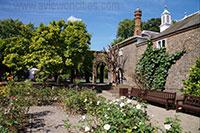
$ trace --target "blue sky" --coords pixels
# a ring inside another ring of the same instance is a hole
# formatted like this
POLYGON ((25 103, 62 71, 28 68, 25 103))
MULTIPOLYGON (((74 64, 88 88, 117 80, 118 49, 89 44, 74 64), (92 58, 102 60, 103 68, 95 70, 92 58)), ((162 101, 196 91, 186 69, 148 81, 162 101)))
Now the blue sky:
POLYGON ((25 23, 29 23, 30 22, 37 26, 42 22, 46 24, 53 20, 63 19, 67 20, 68 17, 73 16, 80 18, 86 23, 88 32, 92 34, 91 45, 91 49, 96 50, 101 50, 111 42, 115 37, 118 24, 121 20, 126 18, 133 19, 133 12, 137 7, 141 8, 143 13, 142 20, 145 21, 151 18, 155 18, 159 17, 163 10, 166 4, 171 13, 173 19, 177 20, 183 18, 185 11, 187 15, 188 15, 197 11, 200 10, 200 0, 108 0, 48 0, 0 0, 0 19, 10 18, 14 19, 18 19, 25 23))

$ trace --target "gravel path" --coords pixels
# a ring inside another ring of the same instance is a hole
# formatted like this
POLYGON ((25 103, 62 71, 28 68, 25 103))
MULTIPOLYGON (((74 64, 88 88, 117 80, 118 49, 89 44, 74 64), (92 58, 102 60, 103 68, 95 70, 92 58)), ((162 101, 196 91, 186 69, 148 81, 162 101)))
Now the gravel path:
MULTIPOLYGON (((30 118, 29 122, 29 126, 27 130, 27 133, 69 133, 69 130, 64 127, 64 121, 68 119, 72 125, 76 125, 80 119, 80 116, 78 115, 69 115, 58 105, 50 105, 46 106, 32 106, 29 111, 30 118)), ((78 131, 74 130, 76 129, 71 130, 70 128, 70 133, 77 133, 78 131)))
MULTIPOLYGON (((81 118, 81 116, 79 115, 69 115, 58 105, 50 105, 48 106, 32 106, 30 109, 29 113, 31 118, 30 119, 30 124, 27 130, 27 133, 78 133, 81 131, 78 131, 74 128, 70 129, 70 131, 64 127, 64 120, 68 119, 70 124, 72 124, 72 126, 75 126, 81 118)), ((167 110, 163 108, 155 106, 149 104, 148 106, 147 104, 147 112, 150 117, 153 124, 157 125, 161 128, 165 128, 164 127, 163 123, 166 117, 174 117, 176 114, 181 121, 181 125, 183 128, 184 132, 190 133, 200 133, 200 118, 198 117, 183 113, 178 112, 177 114, 175 110, 167 110)), ((103 93, 97 95, 103 96, 108 99, 111 100, 116 99, 117 97, 111 93, 107 91, 103 91, 103 93)), ((132 101, 135 102, 136 104, 136 101, 132 101)))

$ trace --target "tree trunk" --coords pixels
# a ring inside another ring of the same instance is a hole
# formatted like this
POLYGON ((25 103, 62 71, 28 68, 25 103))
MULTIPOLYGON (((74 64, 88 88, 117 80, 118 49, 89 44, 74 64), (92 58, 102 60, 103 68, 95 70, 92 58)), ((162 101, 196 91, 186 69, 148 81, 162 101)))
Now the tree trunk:
POLYGON ((91 82, 89 81, 90 75, 87 73, 85 73, 85 77, 86 83, 87 83, 91 82))
POLYGON ((73 83, 74 83, 75 74, 75 70, 73 69, 72 68, 71 73, 70 82, 73 83))

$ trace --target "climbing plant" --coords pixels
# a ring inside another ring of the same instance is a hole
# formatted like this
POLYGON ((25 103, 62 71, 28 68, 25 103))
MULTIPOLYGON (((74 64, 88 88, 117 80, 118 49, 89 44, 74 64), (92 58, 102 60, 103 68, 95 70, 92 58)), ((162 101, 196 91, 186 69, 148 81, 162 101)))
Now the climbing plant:
POLYGON ((185 94, 188 94, 196 96, 200 96, 200 58, 198 58, 195 65, 191 67, 189 74, 189 78, 188 79, 184 81, 184 88, 183 90, 185 94))
POLYGON ((139 84, 145 89, 159 89, 163 90, 164 88, 164 87, 168 73, 168 71, 173 64, 184 54, 184 51, 177 52, 171 55, 166 52, 166 48, 162 48, 158 49, 157 48, 153 48, 153 45, 152 41, 148 41, 147 47, 142 57, 139 61, 136 67, 136 78, 139 84))

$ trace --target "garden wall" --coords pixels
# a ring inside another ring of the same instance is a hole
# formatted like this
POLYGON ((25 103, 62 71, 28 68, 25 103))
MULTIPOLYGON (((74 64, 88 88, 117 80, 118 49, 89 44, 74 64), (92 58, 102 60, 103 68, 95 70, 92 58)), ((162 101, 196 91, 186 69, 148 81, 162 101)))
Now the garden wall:
POLYGON ((174 91, 183 87, 183 80, 187 79, 189 73, 189 69, 190 69, 192 65, 194 65, 198 57, 200 57, 200 28, 198 28, 192 30, 175 35, 167 38, 167 42, 166 49, 167 47, 167 52, 171 54, 176 52, 177 51, 186 50, 186 53, 173 65, 169 71, 169 74, 167 78, 166 85, 165 84, 166 91, 174 91))

